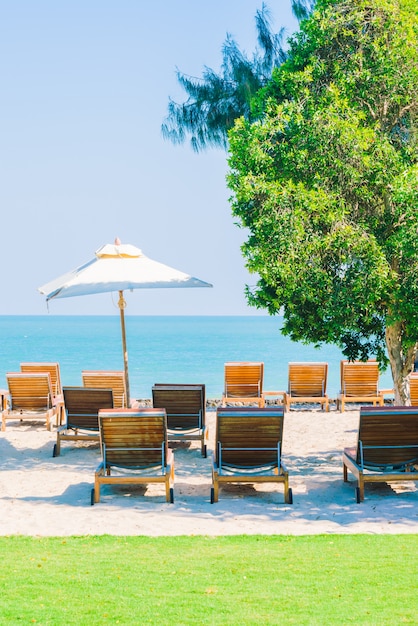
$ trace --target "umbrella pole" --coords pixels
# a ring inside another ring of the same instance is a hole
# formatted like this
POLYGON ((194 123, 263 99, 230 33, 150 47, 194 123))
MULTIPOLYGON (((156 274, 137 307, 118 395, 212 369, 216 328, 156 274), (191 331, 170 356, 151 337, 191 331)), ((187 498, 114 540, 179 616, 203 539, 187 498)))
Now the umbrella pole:
POLYGON ((127 396, 126 400, 126 404, 127 408, 130 408, 130 391, 129 384, 128 361, 128 355, 126 341, 125 318, 124 314, 124 310, 126 306, 126 302, 123 297, 123 293, 122 289, 119 293, 119 299, 118 304, 120 311, 122 342, 123 355, 125 376, 126 392, 127 396))

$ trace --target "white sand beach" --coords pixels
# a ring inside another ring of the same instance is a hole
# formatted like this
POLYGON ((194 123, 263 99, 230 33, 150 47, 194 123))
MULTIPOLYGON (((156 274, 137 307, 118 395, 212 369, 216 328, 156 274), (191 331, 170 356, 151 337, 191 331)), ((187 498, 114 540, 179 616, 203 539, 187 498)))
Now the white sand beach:
POLYGON ((354 482, 343 483, 341 456, 343 448, 356 443, 359 410, 349 410, 342 414, 334 410, 324 413, 318 410, 292 410, 285 415, 283 457, 288 467, 293 495, 293 505, 284 504, 282 485, 237 485, 221 488, 218 503, 210 504, 211 472, 211 453, 213 447, 215 410, 208 411, 207 418, 210 433, 208 459, 202 458, 197 443, 178 445, 175 449, 175 504, 166 503, 163 487, 158 485, 142 488, 103 487, 101 502, 91 507, 90 498, 95 469, 101 456, 98 445, 63 443, 60 457, 52 458, 52 451, 56 436, 54 432, 48 432, 42 424, 8 422, 6 431, 0 434, 0 535, 62 536, 96 534, 160 536, 164 535, 299 534, 336 533, 418 533, 418 487, 415 482, 367 485, 365 501, 357 505, 354 494, 354 482))

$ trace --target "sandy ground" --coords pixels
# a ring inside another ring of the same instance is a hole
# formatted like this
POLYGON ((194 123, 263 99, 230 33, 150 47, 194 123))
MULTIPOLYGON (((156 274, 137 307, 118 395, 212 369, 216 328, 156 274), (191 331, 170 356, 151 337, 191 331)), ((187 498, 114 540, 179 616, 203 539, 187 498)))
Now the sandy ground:
POLYGON ((202 458, 197 443, 178 445, 175 449, 175 504, 166 503, 163 486, 137 487, 127 492, 123 487, 103 486, 101 503, 90 506, 90 497, 95 469, 100 459, 99 445, 63 443, 60 457, 52 458, 52 451, 56 435, 46 430, 44 425, 27 422, 8 422, 6 432, 0 433, 0 535, 18 534, 37 536, 56 536, 98 534, 159 536, 163 535, 298 534, 341 533, 418 533, 418 486, 415 482, 403 483, 366 485, 366 499, 361 505, 355 502, 354 482, 344 483, 342 477, 341 452, 345 446, 356 445, 359 410, 351 410, 341 414, 334 410, 326 414, 316 410, 293 410, 285 415, 283 456, 290 473, 290 485, 293 490, 293 505, 284 504, 282 485, 233 485, 221 488, 218 503, 210 504, 211 472, 211 451, 213 447, 215 411, 208 411, 207 420, 210 435, 208 459, 202 458))

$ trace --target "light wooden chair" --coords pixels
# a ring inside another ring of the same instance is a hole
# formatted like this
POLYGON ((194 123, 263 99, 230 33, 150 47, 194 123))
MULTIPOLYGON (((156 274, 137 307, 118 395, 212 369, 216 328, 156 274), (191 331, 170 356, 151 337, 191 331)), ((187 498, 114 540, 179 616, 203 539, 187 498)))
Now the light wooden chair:
POLYGON ((139 484, 162 483, 165 487, 166 501, 172 503, 174 499, 174 452, 168 448, 166 413, 164 409, 152 408, 126 409, 100 410, 99 415, 100 441, 102 460, 95 472, 95 480, 94 487, 91 493, 91 504, 100 502, 100 489, 102 484, 109 484, 134 485, 139 484))
POLYGON ((266 404, 263 395, 263 388, 264 366, 264 362, 226 362, 224 368, 224 391, 222 399, 222 406, 229 404, 253 404, 262 407, 266 404))
POLYGON ((291 504, 293 500, 292 490, 289 488, 288 471, 283 463, 281 455, 284 415, 283 407, 274 408, 270 407, 259 408, 255 407, 228 407, 217 409, 216 422, 215 454, 213 459, 212 474, 211 503, 218 502, 219 485, 230 483, 257 483, 261 482, 280 483, 284 485, 284 496, 285 502, 291 504))
POLYGON ((58 362, 27 362, 23 363, 20 363, 20 371, 28 373, 43 373, 47 372, 50 374, 53 397, 54 404, 57 406, 58 412, 58 420, 57 425, 62 424, 64 417, 64 409, 62 385, 61 380, 60 367, 58 362))
POLYGON ((206 434, 206 425, 205 421, 206 411, 205 385, 169 384, 157 384, 152 387, 153 408, 165 408, 167 416, 168 441, 191 441, 195 440, 200 441, 202 456, 207 457, 207 447, 205 442, 206 434))
POLYGON ((288 412, 292 403, 319 403, 323 410, 329 411, 329 400, 326 391, 327 386, 328 366, 327 362, 290 362, 288 368, 288 389, 284 397, 285 408, 288 412))
POLYGON ((418 372, 414 372, 409 375, 410 392, 410 398, 411 406, 418 406, 418 372))
POLYGON ((345 409, 345 403, 372 403, 374 407, 375 405, 384 406, 384 396, 379 390, 379 370, 377 361, 371 360, 365 362, 357 361, 352 362, 343 360, 341 362, 341 390, 337 398, 337 407, 342 413, 345 409))
POLYGON ((82 378, 83 386, 91 388, 95 388, 112 389, 113 393, 114 408, 126 408, 127 393, 126 392, 126 384, 124 371, 88 370, 84 370, 82 373, 82 378))
POLYGON ((49 372, 51 379, 52 390, 55 397, 59 396, 62 397, 62 387, 60 371, 60 367, 58 362, 27 362, 23 363, 20 363, 20 370, 23 372, 49 372))
POLYGON ((373 482, 418 481, 418 473, 414 467, 418 462, 418 409, 411 407, 369 407, 360 408, 358 439, 357 447, 351 448, 345 448, 343 452, 343 474, 344 482, 348 482, 348 469, 357 478, 357 484, 355 493, 358 504, 364 500, 364 491, 365 483, 373 482))
POLYGON ((2 411, 2 431, 6 431, 6 420, 28 420, 37 421, 45 419, 47 429, 51 431, 53 418, 58 424, 59 416, 59 410, 54 401, 50 374, 47 372, 42 373, 10 372, 6 374, 8 386, 8 407, 2 411))
POLYGON ((82 387, 64 387, 63 391, 65 411, 65 423, 57 428, 57 439, 53 449, 53 457, 59 456, 61 451, 61 446, 63 442, 72 441, 88 441, 99 442, 99 432, 98 413, 100 409, 113 408, 113 393, 111 389, 92 388, 82 387))

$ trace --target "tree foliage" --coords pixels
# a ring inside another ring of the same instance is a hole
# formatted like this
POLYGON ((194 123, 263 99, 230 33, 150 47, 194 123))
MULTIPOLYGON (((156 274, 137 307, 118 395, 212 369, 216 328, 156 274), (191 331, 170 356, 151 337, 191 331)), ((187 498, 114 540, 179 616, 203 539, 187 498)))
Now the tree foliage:
POLYGON ((388 351, 398 401, 407 402, 406 376, 411 370, 418 340, 418 211, 417 121, 418 107, 418 11, 416 0, 318 0, 315 10, 292 39, 286 62, 274 71, 272 81, 257 95, 256 110, 259 122, 241 118, 230 133, 230 166, 229 185, 233 192, 233 213, 251 233, 242 250, 249 270, 260 275, 256 289, 248 290, 249 303, 273 313, 284 312, 284 332, 297 341, 338 344, 349 359, 376 356, 383 366, 388 351))
MULTIPOLYGON (((227 132, 233 126, 236 119, 243 116, 249 121, 254 120, 251 105, 254 95, 270 80, 273 69, 281 64, 286 56, 282 45, 284 33, 283 29, 277 33, 273 32, 270 12, 263 2, 261 10, 257 11, 255 18, 258 43, 258 47, 250 59, 231 36, 227 36, 222 48, 222 65, 219 73, 208 67, 204 67, 202 78, 195 78, 177 70, 177 80, 188 96, 184 103, 178 103, 169 98, 168 114, 162 126, 162 136, 176 144, 184 143, 189 136, 192 148, 197 152, 210 147, 227 148, 227 132)), ((312 8, 313 0, 292 0, 293 12, 299 20, 305 18, 312 8)))

